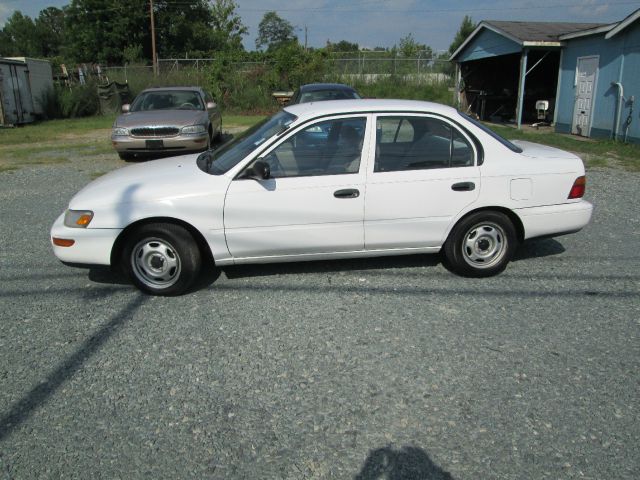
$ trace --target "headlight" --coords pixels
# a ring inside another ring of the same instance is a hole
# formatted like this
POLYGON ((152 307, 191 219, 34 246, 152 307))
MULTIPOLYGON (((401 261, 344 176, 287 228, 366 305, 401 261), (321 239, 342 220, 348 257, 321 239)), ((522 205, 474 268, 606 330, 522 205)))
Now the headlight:
POLYGON ((64 225, 68 227, 75 228, 86 228, 92 220, 93 216, 93 211, 67 210, 65 214, 64 225))
POLYGON ((206 132, 206 129, 204 125, 192 125, 190 126, 182 127, 181 132, 184 134, 200 134, 206 132))
POLYGON ((127 128, 119 127, 113 127, 112 130, 112 135, 115 136, 127 136, 129 135, 129 131, 127 128))

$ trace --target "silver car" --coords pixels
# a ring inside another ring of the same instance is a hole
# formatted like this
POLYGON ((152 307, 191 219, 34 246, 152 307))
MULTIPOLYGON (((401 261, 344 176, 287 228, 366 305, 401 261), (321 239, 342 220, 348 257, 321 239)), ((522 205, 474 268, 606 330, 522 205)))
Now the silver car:
POLYGON ((199 87, 159 87, 147 89, 140 93, 131 104, 122 105, 123 114, 117 117, 113 125, 111 138, 113 146, 122 159, 129 160, 137 156, 165 153, 181 154, 209 149, 214 141, 220 138, 222 125, 220 111, 210 94, 199 87))

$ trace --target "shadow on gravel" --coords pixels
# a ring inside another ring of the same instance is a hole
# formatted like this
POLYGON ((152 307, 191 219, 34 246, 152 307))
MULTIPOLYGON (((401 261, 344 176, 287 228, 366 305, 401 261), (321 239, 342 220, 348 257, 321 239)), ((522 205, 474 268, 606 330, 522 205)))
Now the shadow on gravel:
POLYGON ((65 359, 55 370, 48 375, 44 381, 35 387, 20 400, 13 405, 8 412, 0 418, 0 441, 4 440, 10 433, 28 419, 35 410, 45 404, 50 397, 84 365, 86 361, 99 351, 102 346, 119 330, 120 330, 144 302, 146 297, 142 295, 138 295, 117 313, 102 327, 95 333, 85 340, 81 346, 72 354, 65 359))
POLYGON ((549 256, 558 255, 564 253, 566 250, 560 242, 554 239, 533 239, 523 243, 517 250, 512 261, 516 261, 534 258, 541 258, 549 256))
POLYGON ((453 480, 452 475, 435 465, 424 450, 416 447, 405 446, 397 450, 390 447, 379 448, 370 452, 359 474, 355 475, 354 480, 453 480))
MULTIPOLYGON (((102 284, 113 285, 127 285, 134 289, 130 280, 121 272, 117 269, 113 269, 105 266, 91 266, 89 270, 88 276, 91 281, 102 284)), ((202 266, 202 270, 198 277, 186 293, 192 293, 196 291, 204 289, 212 285, 219 277, 221 273, 220 269, 213 266, 212 262, 205 260, 202 266)))
POLYGON ((228 279, 250 277, 311 273, 332 273, 386 269, 433 267, 443 262, 439 254, 421 254, 419 255, 397 256, 340 260, 309 261, 293 263, 282 263, 230 266, 223 269, 228 279))

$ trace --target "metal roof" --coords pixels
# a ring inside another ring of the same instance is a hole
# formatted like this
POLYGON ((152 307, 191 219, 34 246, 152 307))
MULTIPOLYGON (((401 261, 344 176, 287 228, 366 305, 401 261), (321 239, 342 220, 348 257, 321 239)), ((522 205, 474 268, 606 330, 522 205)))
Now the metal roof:
POLYGON ((479 23, 476 28, 458 48, 451 56, 449 60, 454 60, 473 40, 483 29, 487 29, 505 37, 524 47, 533 47, 537 46, 558 48, 563 45, 559 37, 586 30, 591 30, 608 25, 601 23, 544 22, 506 21, 486 20, 479 23))
POLYGON ((558 41, 560 36, 584 30, 600 27, 607 24, 601 23, 583 23, 561 22, 535 22, 513 21, 500 21, 488 20, 481 23, 492 26, 498 31, 498 33, 502 32, 522 43, 529 42, 554 42, 558 41))

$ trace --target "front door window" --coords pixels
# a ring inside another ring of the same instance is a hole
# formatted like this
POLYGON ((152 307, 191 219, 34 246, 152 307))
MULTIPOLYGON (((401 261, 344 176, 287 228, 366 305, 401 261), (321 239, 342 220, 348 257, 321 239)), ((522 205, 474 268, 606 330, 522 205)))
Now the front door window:
POLYGON ((335 119, 314 124, 294 134, 282 143, 263 159, 269 164, 272 178, 332 175, 356 173, 359 171, 366 123, 366 118, 335 119))

